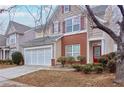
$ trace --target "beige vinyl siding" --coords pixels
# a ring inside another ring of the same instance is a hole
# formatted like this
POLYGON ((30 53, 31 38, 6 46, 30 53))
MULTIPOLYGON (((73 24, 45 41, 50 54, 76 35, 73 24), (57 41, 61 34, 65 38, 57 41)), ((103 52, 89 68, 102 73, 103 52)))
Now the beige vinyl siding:
POLYGON ((61 40, 58 40, 56 43, 56 59, 60 57, 61 55, 61 40))
MULTIPOLYGON (((80 15, 86 16, 85 12, 84 14, 83 14, 80 8, 78 7, 80 6, 75 5, 71 6, 71 11, 70 11, 66 13, 62 13, 62 10, 60 5, 59 8, 57 12, 55 13, 50 22, 49 28, 51 32, 52 35, 52 30, 53 30, 52 26, 54 26, 51 24, 54 24, 52 23, 57 21, 60 22, 60 33, 62 33, 63 29, 63 23, 65 20, 67 18, 80 15)), ((85 16, 85 18, 86 18, 86 17, 85 16)))

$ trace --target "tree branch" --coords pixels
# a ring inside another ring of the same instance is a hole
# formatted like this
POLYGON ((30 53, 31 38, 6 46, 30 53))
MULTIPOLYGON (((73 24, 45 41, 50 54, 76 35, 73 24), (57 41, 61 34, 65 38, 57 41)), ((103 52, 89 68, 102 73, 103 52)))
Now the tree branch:
POLYGON ((122 5, 118 5, 118 7, 120 10, 123 17, 124 19, 124 9, 122 5))
POLYGON ((12 9, 16 7, 16 5, 15 5, 13 6, 12 6, 6 9, 0 9, 0 13, 2 13, 8 11, 8 12, 12 9))
POLYGON ((97 26, 98 28, 105 32, 116 42, 120 41, 120 38, 110 29, 99 22, 95 16, 93 12, 90 8, 89 5, 86 5, 86 8, 90 16, 93 21, 97 26))

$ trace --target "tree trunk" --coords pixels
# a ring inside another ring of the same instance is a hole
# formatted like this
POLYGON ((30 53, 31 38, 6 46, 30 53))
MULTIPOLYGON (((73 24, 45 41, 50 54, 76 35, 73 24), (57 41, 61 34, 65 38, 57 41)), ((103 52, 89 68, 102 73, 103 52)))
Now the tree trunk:
POLYGON ((118 57, 116 65, 116 77, 115 82, 120 83, 124 83, 124 26, 123 28, 124 19, 123 22, 122 21, 120 28, 121 26, 120 31, 120 36, 121 42, 118 43, 117 46, 118 44, 117 55, 118 57))
POLYGON ((115 82, 120 83, 124 83, 124 54, 123 50, 124 52, 124 47, 122 47, 122 45, 118 47, 121 47, 121 49, 119 49, 117 53, 118 57, 116 65, 116 75, 115 82))

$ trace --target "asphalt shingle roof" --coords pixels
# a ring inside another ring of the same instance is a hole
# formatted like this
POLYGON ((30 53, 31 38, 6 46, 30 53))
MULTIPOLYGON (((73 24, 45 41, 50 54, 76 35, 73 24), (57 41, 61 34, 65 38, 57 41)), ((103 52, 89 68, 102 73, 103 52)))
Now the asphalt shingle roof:
MULTIPOLYGON (((31 29, 32 28, 25 25, 12 21, 9 22, 9 25, 6 32, 6 36, 7 34, 11 34, 12 32, 9 32, 10 29, 11 29, 11 27, 14 27, 15 28, 15 31, 16 33, 24 33, 26 31, 31 29)), ((14 33, 14 32, 13 33, 14 33)))
POLYGON ((39 38, 26 42, 21 45, 23 47, 32 47, 36 46, 47 45, 52 44, 57 41, 57 39, 61 38, 62 36, 63 35, 58 35, 56 36, 48 36, 39 38))

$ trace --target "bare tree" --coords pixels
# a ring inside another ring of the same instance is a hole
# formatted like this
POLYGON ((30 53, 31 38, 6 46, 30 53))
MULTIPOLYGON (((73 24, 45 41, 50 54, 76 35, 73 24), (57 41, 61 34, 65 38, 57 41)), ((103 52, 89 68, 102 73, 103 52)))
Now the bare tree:
POLYGON ((54 10, 52 5, 44 5, 36 6, 38 5, 32 7, 35 8, 35 12, 36 12, 34 16, 34 10, 33 13, 31 9, 29 9, 33 6, 30 7, 26 6, 18 6, 15 5, 11 6, 7 8, 0 9, 0 13, 7 12, 8 12, 9 16, 9 20, 13 20, 14 18, 15 16, 16 18, 16 10, 17 6, 19 8, 25 7, 25 9, 26 9, 28 14, 31 16, 34 21, 35 26, 34 26, 36 31, 37 27, 38 27, 38 29, 43 31, 43 36, 45 36, 46 29, 47 27, 47 23, 51 15, 54 10))
POLYGON ((47 27, 47 23, 49 19, 51 14, 52 14, 53 10, 53 9, 52 5, 42 5, 40 6, 36 6, 34 7, 38 9, 36 9, 37 11, 37 15, 33 15, 33 14, 27 6, 25 6, 25 7, 27 11, 32 17, 34 21, 35 25, 35 30, 37 30, 37 26, 39 26, 41 31, 43 31, 43 36, 44 38, 47 27))
POLYGON ((87 8, 88 13, 95 24, 96 26, 93 28, 98 28, 107 33, 117 44, 117 56, 116 71, 116 77, 115 82, 122 83, 124 83, 124 9, 122 5, 118 5, 118 9, 119 8, 122 15, 122 20, 120 23, 118 20, 118 23, 120 27, 120 32, 119 36, 116 35, 113 30, 112 30, 106 26, 104 25, 98 20, 90 7, 91 6, 86 5, 86 10, 87 8))
MULTIPOLYGON (((0 10, 0 14, 4 13, 4 12, 8 13, 9 17, 9 20, 11 20, 11 10, 16 9, 17 6, 15 5, 11 5, 13 6, 6 6, 1 8, 0 10)), ((5 21, 6 19, 7 18, 3 19, 2 19, 0 23, 0 31, 3 31, 4 33, 6 26, 5 28, 6 24, 5 21)), ((3 32, 2 34, 4 34, 3 32)))

